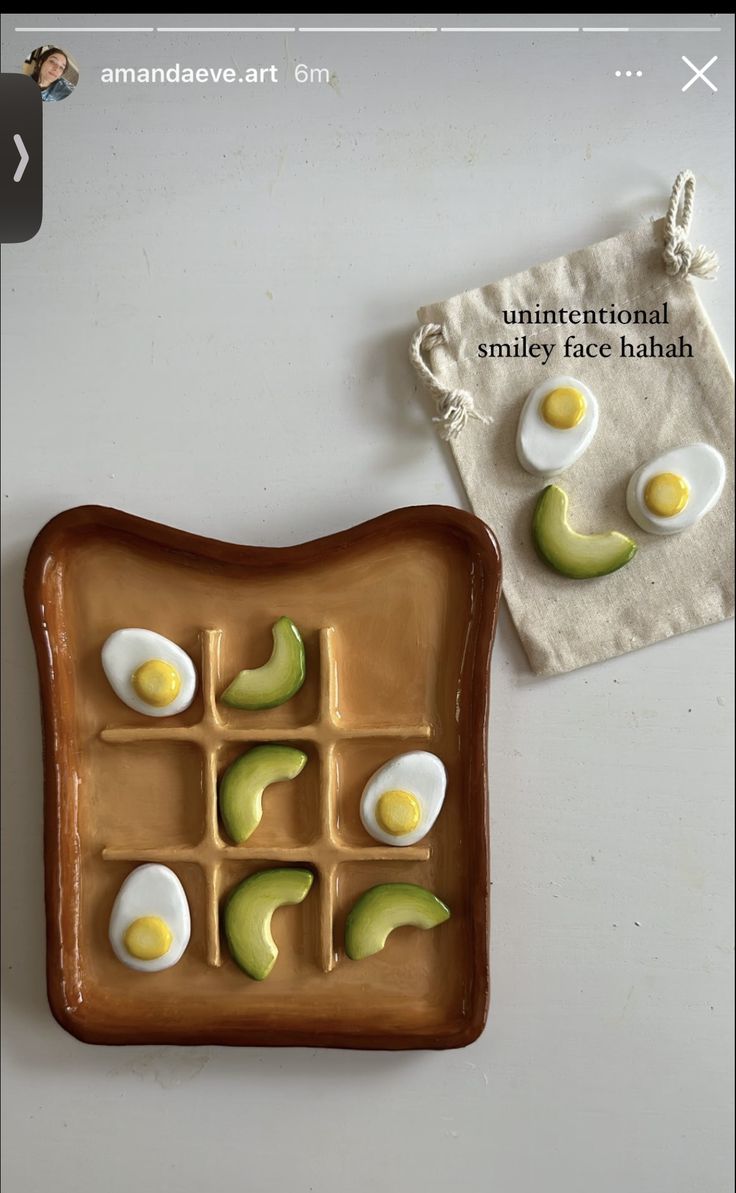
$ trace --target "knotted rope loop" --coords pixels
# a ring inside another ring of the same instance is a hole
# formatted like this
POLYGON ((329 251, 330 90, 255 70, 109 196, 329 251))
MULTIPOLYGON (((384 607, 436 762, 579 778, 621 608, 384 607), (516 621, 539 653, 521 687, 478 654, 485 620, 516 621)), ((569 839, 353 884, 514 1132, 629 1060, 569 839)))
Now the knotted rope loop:
POLYGON ((426 324, 419 327, 412 338, 410 348, 410 359, 418 378, 435 399, 438 414, 433 419, 439 426, 439 435, 445 440, 455 439, 465 427, 470 418, 486 425, 493 420, 476 411, 473 396, 463 389, 447 389, 437 379, 426 362, 423 354, 432 350, 446 342, 443 328, 438 324, 426 324))
POLYGON ((693 214, 696 179, 692 172, 687 170, 679 173, 674 183, 668 208, 665 218, 665 241, 663 255, 666 271, 670 275, 687 280, 694 276, 710 279, 715 277, 718 269, 718 259, 716 253, 700 245, 694 248, 688 240, 693 214))

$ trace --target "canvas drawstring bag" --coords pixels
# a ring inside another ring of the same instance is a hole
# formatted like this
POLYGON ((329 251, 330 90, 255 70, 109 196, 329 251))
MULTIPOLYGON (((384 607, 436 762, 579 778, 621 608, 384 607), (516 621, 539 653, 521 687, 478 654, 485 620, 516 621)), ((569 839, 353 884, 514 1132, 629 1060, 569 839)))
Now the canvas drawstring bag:
POLYGON ((436 402, 435 422, 441 436, 448 440, 473 511, 495 529, 502 549, 505 598, 533 670, 543 676, 568 671, 733 616, 733 473, 730 458, 733 429, 733 378, 692 279, 714 277, 718 265, 714 253, 690 243, 695 177, 686 170, 676 179, 665 218, 487 286, 421 308, 410 352, 413 368, 436 402), (637 541, 638 553, 622 570, 595 579, 573 580, 553 572, 535 553, 531 533, 534 506, 545 481, 524 472, 516 453, 517 424, 526 397, 547 376, 572 375, 595 393, 601 410, 597 432, 585 454, 555 480, 569 495, 571 526, 583 534, 617 530, 637 541), (662 536, 641 531, 627 513, 626 488, 633 471, 666 451, 699 442, 710 444, 725 456, 729 475, 720 501, 699 523, 681 534, 662 536))

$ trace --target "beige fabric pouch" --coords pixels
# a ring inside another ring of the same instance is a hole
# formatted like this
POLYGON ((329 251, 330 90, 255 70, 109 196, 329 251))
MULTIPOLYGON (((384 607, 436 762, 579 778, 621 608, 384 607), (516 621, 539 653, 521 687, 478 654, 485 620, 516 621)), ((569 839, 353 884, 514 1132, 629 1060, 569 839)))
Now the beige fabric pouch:
POLYGON ((438 432, 449 442, 473 510, 496 531, 503 552, 505 598, 533 670, 543 676, 568 671, 733 616, 733 378, 692 278, 713 276, 718 264, 713 254, 688 242, 694 195, 694 176, 684 171, 676 180, 666 218, 476 290, 419 309, 420 326, 411 343, 414 368, 436 400, 438 432), (600 409, 598 431, 584 455, 553 481, 568 493, 570 523, 580 534, 616 530, 636 540, 639 550, 630 562, 613 575, 575 581, 554 572, 537 557, 530 532, 537 497, 546 482, 524 471, 516 454, 516 436, 521 407, 532 389, 553 374, 579 378, 597 397, 600 409), (627 514, 626 488, 633 471, 666 451, 697 442, 709 443, 727 459, 728 479, 719 503, 696 525, 680 534, 659 536, 641 530, 627 514), (668 322, 506 323, 502 312, 561 310, 659 311, 668 322), (481 355, 481 345, 505 343, 519 356, 481 355), (564 356, 565 341, 573 335, 572 345, 591 355, 564 356), (595 353, 603 341, 612 344, 608 359, 595 353))

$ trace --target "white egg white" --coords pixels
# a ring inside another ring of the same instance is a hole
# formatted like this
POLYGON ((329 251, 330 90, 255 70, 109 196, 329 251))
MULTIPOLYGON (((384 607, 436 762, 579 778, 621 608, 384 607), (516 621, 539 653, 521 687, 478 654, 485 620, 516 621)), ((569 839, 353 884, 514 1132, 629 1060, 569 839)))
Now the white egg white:
POLYGON ((599 415, 598 401, 589 388, 577 379, 567 376, 557 376, 544 381, 534 388, 528 396, 522 409, 517 430, 517 454, 522 467, 531 474, 544 478, 554 477, 569 468, 588 448, 597 430, 599 415), (540 411, 545 398, 553 389, 569 387, 579 390, 585 399, 586 411, 577 426, 567 429, 558 429, 548 424, 540 411))
POLYGON ((676 534, 693 526, 714 507, 721 495, 726 480, 726 467, 722 455, 713 447, 704 443, 696 443, 667 452, 639 468, 632 476, 628 485, 626 497, 628 511, 633 520, 644 530, 661 535, 676 534), (662 473, 672 473, 680 476, 689 484, 690 492, 687 504, 680 513, 671 517, 658 516, 647 508, 644 498, 646 488, 651 478, 662 473))
POLYGON ((164 865, 154 863, 138 866, 124 881, 114 902, 109 925, 109 938, 112 948, 119 960, 133 969, 143 972, 158 972, 177 964, 189 943, 191 928, 189 905, 182 884, 174 872, 164 865), (166 922, 172 934, 172 943, 164 956, 151 960, 143 960, 130 955, 124 945, 125 932, 135 920, 146 916, 158 916, 166 922))
POLYGON ((381 843, 397 846, 407 846, 417 843, 429 832, 438 816, 444 801, 446 786, 446 773, 444 765, 436 755, 424 750, 405 753, 391 760, 376 771, 365 786, 361 799, 360 814, 363 825, 368 833, 381 843), (404 790, 414 795, 420 806, 420 819, 416 828, 407 834, 396 836, 386 832, 379 824, 376 817, 376 806, 381 795, 385 792, 396 789, 404 790))
POLYGON ((190 657, 177 645, 156 632, 139 628, 124 628, 116 631, 108 637, 102 648, 101 659, 104 672, 115 693, 124 703, 137 712, 152 717, 173 716, 185 710, 193 701, 197 685, 196 670, 190 657), (181 685, 178 694, 170 704, 161 708, 154 707, 142 700, 133 687, 132 678, 135 671, 144 663, 152 659, 159 659, 171 664, 180 675, 181 685))

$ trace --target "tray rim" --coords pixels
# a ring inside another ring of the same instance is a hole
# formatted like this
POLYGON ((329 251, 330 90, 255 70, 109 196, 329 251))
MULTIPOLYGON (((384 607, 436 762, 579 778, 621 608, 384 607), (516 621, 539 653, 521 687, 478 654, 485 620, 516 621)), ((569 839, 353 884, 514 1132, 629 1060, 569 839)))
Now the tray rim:
POLYGON ((28 553, 24 577, 24 592, 40 683, 43 758, 47 997, 52 1014, 62 1028, 84 1043, 113 1045, 154 1044, 288 1047, 292 1046, 384 1050, 463 1048, 477 1039, 486 1025, 490 997, 489 946, 490 906, 490 860, 487 737, 490 697, 490 666, 499 608, 502 580, 501 552, 495 534, 479 517, 456 507, 434 504, 400 507, 340 531, 289 546, 254 546, 231 543, 186 531, 110 507, 91 504, 69 508, 50 519, 37 534, 28 553), (471 894, 474 919, 481 920, 485 930, 475 932, 475 946, 470 958, 474 981, 472 1008, 459 1029, 451 1022, 446 1030, 391 1033, 339 1029, 333 1024, 325 1030, 244 1026, 239 1030, 226 1025, 190 1028, 124 1029, 122 1039, 116 1029, 85 1021, 84 1007, 69 1006, 65 990, 61 886, 63 806, 63 780, 58 762, 65 742, 58 729, 52 660, 46 646, 43 594, 46 566, 69 531, 109 530, 213 563, 264 568, 303 563, 342 548, 348 549, 381 531, 436 529, 441 525, 469 541, 484 571, 486 587, 477 615, 479 664, 472 673, 471 694, 476 714, 469 744, 470 764, 486 797, 482 802, 474 850, 484 882, 475 881, 471 894))

